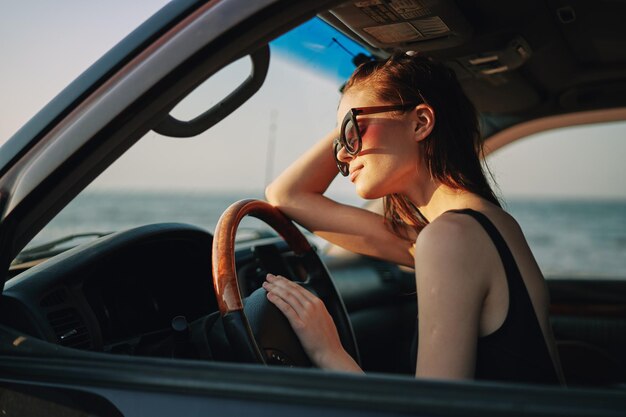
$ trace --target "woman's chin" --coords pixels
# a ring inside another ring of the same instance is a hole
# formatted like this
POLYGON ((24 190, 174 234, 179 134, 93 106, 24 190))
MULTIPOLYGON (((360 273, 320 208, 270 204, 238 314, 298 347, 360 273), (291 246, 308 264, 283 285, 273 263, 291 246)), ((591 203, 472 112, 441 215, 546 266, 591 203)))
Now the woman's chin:
POLYGON ((375 191, 375 190, 369 187, 364 186, 357 183, 356 186, 356 194, 360 197, 368 200, 377 199, 382 197, 385 195, 375 191))

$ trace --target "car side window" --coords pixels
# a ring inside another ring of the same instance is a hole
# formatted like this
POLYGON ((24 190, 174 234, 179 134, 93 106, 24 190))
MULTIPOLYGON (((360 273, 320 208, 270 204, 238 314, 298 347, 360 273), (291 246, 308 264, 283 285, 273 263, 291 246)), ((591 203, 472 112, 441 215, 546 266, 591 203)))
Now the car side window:
POLYGON ((626 269, 626 168, 622 158, 626 153, 626 143, 622 140, 626 133, 626 121, 556 129, 521 139, 496 151, 486 159, 508 209, 521 225, 540 267, 546 278, 590 278, 615 279, 623 276, 626 269))

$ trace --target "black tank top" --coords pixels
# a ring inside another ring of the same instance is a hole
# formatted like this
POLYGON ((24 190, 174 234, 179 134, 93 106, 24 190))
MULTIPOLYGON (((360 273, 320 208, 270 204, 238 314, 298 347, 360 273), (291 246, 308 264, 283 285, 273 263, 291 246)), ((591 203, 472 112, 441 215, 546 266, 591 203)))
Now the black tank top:
MULTIPOLYGON (((482 213, 469 209, 451 211, 469 215, 479 222, 494 243, 503 264, 508 285, 509 305, 506 317, 500 328, 488 335, 478 338, 477 345, 475 373, 475 379, 536 383, 559 384, 558 378, 528 292, 514 258, 504 239, 492 222, 482 213)), ((414 339, 413 355, 417 352, 416 339, 414 339)))

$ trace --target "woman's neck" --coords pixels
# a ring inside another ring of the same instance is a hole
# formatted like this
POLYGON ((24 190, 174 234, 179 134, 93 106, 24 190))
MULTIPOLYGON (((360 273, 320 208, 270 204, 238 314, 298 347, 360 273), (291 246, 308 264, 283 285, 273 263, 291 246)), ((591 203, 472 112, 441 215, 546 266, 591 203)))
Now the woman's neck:
POLYGON ((420 211, 423 216, 430 222, 448 210, 456 210, 466 208, 473 208, 478 209, 484 205, 484 201, 478 196, 465 190, 455 189, 434 181, 424 184, 413 192, 407 195, 411 201, 420 211))

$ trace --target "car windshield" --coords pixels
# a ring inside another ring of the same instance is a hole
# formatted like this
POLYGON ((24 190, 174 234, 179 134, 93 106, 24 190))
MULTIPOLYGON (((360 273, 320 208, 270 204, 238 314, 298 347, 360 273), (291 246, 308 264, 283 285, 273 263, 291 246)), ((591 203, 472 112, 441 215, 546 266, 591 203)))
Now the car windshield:
MULTIPOLYGON (((336 111, 342 85, 360 59, 368 59, 368 52, 318 18, 314 18, 270 43, 271 59, 267 78, 260 91, 233 113, 206 132, 190 139, 177 139, 150 132, 92 183, 32 240, 26 250, 69 236, 88 234, 92 237, 149 223, 162 222, 181 222, 195 224, 212 232, 222 211, 232 203, 243 198, 263 198, 264 187, 292 161, 336 125, 336 111)), ((507 154, 528 152, 512 148, 498 153, 488 160, 507 206, 525 230, 532 248, 544 273, 550 277, 594 276, 606 278, 619 277, 626 268, 626 192, 623 186, 624 173, 611 168, 602 175, 614 182, 604 194, 590 195, 583 188, 558 194, 564 184, 555 184, 551 190, 540 190, 542 184, 534 183, 534 194, 508 180, 507 175, 528 179, 528 172, 514 171, 516 157, 507 154), (590 216, 600 216, 604 221, 591 223, 584 221, 590 216), (603 250, 589 251, 589 246, 603 250)), ((250 68, 250 60, 244 57, 214 75, 175 108, 173 114, 182 119, 191 119, 221 99, 248 75, 250 68)), ((351 204, 365 204, 355 194, 350 182, 340 177, 330 186, 329 195, 351 204)), ((262 236, 265 225, 246 219, 240 238, 247 239, 262 236)), ((563 168, 562 162, 550 158, 542 171, 536 164, 537 176, 550 170, 577 169, 571 166, 563 168)), ((609 125, 606 137, 615 138, 625 135, 625 123, 609 125)), ((607 142, 602 148, 608 156, 621 154, 610 150, 616 144, 607 142)), ((562 137, 576 135, 571 129, 553 133, 562 137)), ((68 240, 61 243, 61 250, 81 241, 68 240)), ((148 15, 147 10, 137 14, 138 21, 148 15)), ((542 144, 546 141, 538 138, 533 141, 542 144)))
MULTIPOLYGON (((198 225, 212 231, 223 210, 235 201, 245 198, 263 198, 264 189, 270 180, 329 129, 333 128, 340 87, 353 70, 358 59, 369 56, 366 50, 318 18, 314 18, 270 43, 271 61, 266 80, 260 91, 240 108, 208 131, 190 139, 177 139, 150 132, 77 197, 32 240, 18 259, 25 259, 49 247, 49 243, 61 239, 57 251, 101 235, 149 223, 162 222, 183 222, 198 225)), ((213 76, 177 106, 171 114, 186 121, 201 113, 226 95, 247 76, 250 70, 250 60, 246 57, 231 64, 213 76)), ((256 238, 264 225, 246 218, 237 239, 256 238)), ((329 192, 343 196, 359 204, 345 181, 338 181, 329 192)))

